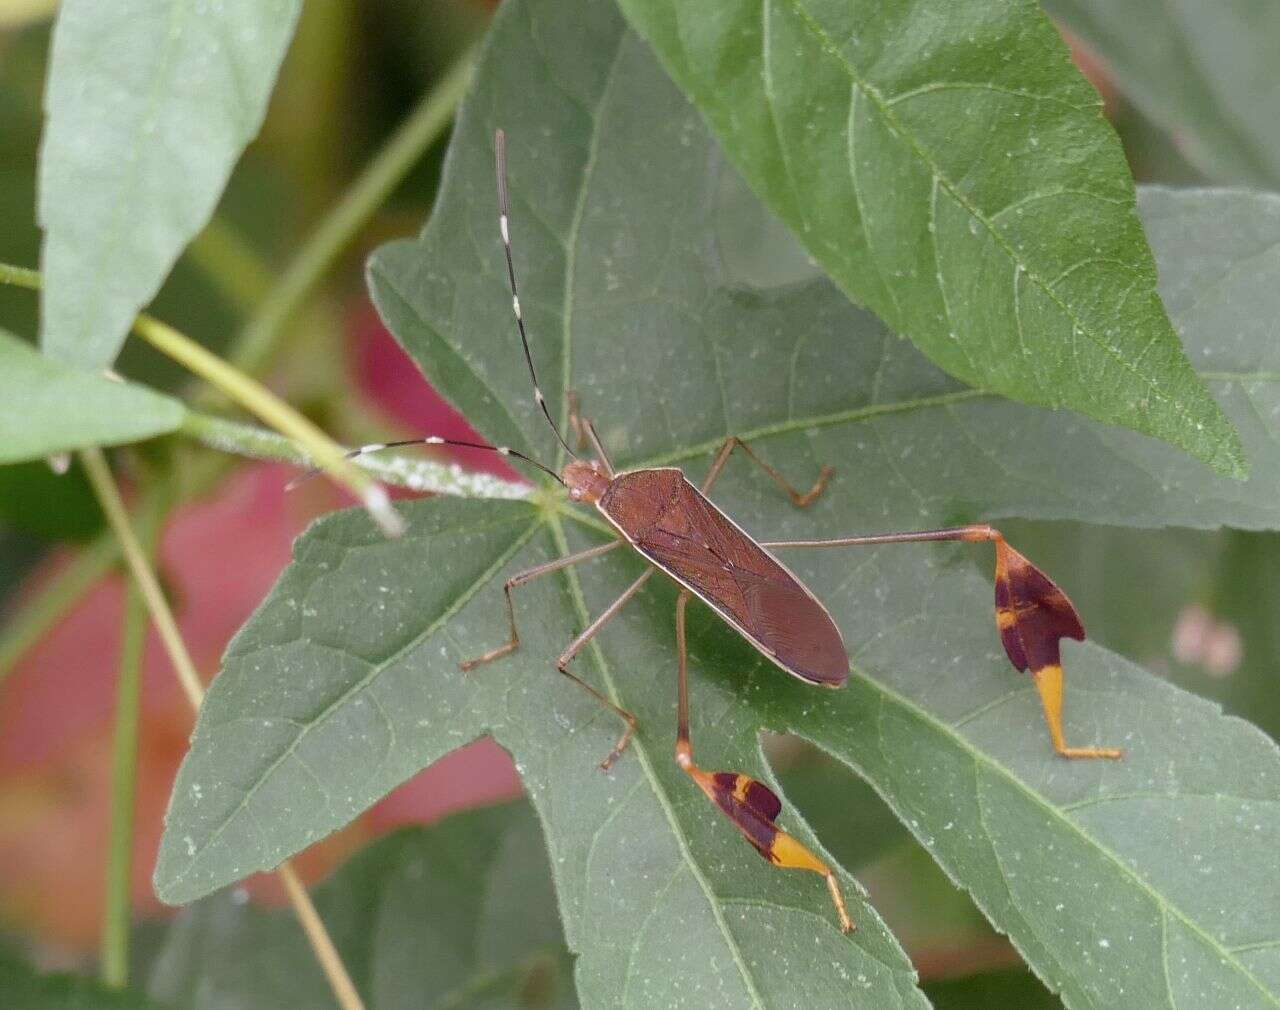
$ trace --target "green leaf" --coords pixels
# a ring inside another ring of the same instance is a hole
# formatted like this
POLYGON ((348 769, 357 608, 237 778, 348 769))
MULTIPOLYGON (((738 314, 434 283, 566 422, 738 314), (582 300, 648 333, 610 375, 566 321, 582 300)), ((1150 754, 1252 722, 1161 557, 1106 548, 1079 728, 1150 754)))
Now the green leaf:
MULTIPOLYGON (((538 823, 526 804, 511 804, 463 813, 427 829, 403 829, 376 842, 347 863, 313 892, 317 907, 366 1005, 383 1010, 535 1010, 576 1010, 571 961, 565 948, 538 823)), ((329 988, 293 915, 287 911, 261 911, 234 894, 211 898, 183 912, 168 930, 148 973, 148 992, 188 1010, 236 1007, 306 1010, 333 1005, 329 988)))
MULTIPOLYGON (((671 761, 671 679, 621 677, 633 661, 657 671, 672 664, 669 648, 657 653, 647 621, 637 643, 643 657, 614 655, 605 683, 642 719, 642 735, 610 775, 596 767, 618 733, 611 716, 539 660, 560 650, 582 623, 581 609, 562 585, 534 583, 519 608, 525 619, 520 663, 463 675, 457 662, 495 643, 494 605, 501 607, 499 571, 527 567, 557 554, 559 535, 530 504, 444 500, 412 503, 402 511, 412 531, 392 544, 348 514, 328 517, 298 544, 297 558, 254 622, 237 636, 205 707, 176 789, 156 872, 157 891, 167 902, 187 900, 282 857, 297 837, 317 838, 437 757, 489 731, 512 752, 545 826, 568 944, 578 953, 577 985, 584 1006, 614 1006, 628 987, 658 1006, 689 990, 719 992, 724 1006, 787 1006, 797 977, 812 995, 810 1006, 925 1006, 913 988, 909 966, 870 908, 852 902, 861 930, 848 940, 839 933, 822 880, 793 881, 758 858, 692 787, 671 761)), ((749 715, 725 744, 709 744, 720 761, 767 776, 749 715)), ((626 558, 621 570, 634 577, 638 566, 626 558)), ((663 600, 663 618, 670 623, 670 594, 663 600)))
MULTIPOLYGON (((945 521, 958 515, 1051 517, 1134 526, 1280 528, 1280 501, 1272 491, 1280 482, 1280 355, 1270 323, 1280 312, 1280 297, 1272 280, 1280 267, 1280 197, 1226 190, 1177 190, 1144 186, 1138 204, 1161 270, 1161 291, 1188 352, 1242 436, 1253 474, 1244 482, 1214 476, 1182 454, 1148 438, 1069 416, 1028 409, 962 388, 897 341, 878 323, 851 311, 843 324, 869 347, 861 357, 842 352, 851 365, 821 381, 841 384, 847 403, 808 411, 795 410, 785 424, 798 430, 862 422, 875 436, 859 439, 856 466, 862 480, 850 493, 866 492, 867 522, 916 509, 945 521)), ((741 202, 742 182, 722 175, 707 228, 716 234, 725 269, 724 283, 764 288, 778 298, 788 282, 803 277, 794 243, 779 239, 762 208, 741 202), (742 248, 758 235, 770 236, 750 254, 742 248)), ((699 453, 644 454, 637 462, 683 462, 699 453)), ((815 304, 835 294, 812 284, 795 303, 815 304)), ((784 348, 776 353, 772 373, 783 374, 791 362, 784 348)), ((744 436, 777 431, 777 424, 739 429, 744 436)), ((828 352, 836 361, 842 353, 834 343, 828 352)), ((797 327, 811 325, 796 311, 797 327)))
POLYGON ((1246 472, 1238 437, 1189 366, 1156 294, 1156 273, 1134 209, 1133 185, 1118 140, 1102 116, 1098 97, 1071 64, 1064 43, 1033 1, 911 0, 855 7, 829 0, 715 0, 622 0, 621 7, 705 117, 756 193, 796 231, 805 247, 845 291, 913 341, 937 364, 968 383, 1029 403, 1070 409, 1165 439, 1228 475, 1246 472))
POLYGON ((79 368, 95 370, 113 362, 137 313, 153 297, 184 247, 208 220, 238 156, 259 129, 274 80, 296 23, 300 0, 229 0, 213 5, 196 5, 187 0, 136 0, 105 4, 92 0, 66 0, 59 7, 45 100, 47 118, 40 159, 39 218, 45 234, 42 256, 41 345, 50 356, 79 368))
MULTIPOLYGON (((544 390, 563 418, 564 390, 574 388, 618 461, 695 460, 695 477, 726 433, 750 434, 759 452, 800 483, 831 462, 838 475, 812 509, 796 511, 758 471, 735 459, 714 495, 750 532, 780 538, 906 528, 1013 513, 1115 512, 1140 488, 1138 522, 1214 521, 1234 512, 1274 524, 1276 506, 1250 481, 1248 499, 1225 497, 1226 482, 1150 439, 962 390, 824 281, 751 289, 729 274, 716 243, 725 166, 695 113, 606 5, 515 3, 501 11, 472 95, 456 125, 440 202, 421 240, 383 247, 369 269, 382 314, 430 377, 488 436, 552 462, 553 440, 536 409, 512 324, 496 227, 490 144, 494 126, 508 127, 517 269, 544 390)), ((228 651, 177 781, 155 878, 163 899, 186 902, 304 848, 444 753, 488 732, 513 754, 542 821, 583 1006, 656 1005, 691 997, 728 1007, 924 1006, 899 949, 843 874, 859 932, 841 938, 819 878, 780 872, 759 860, 674 765, 673 589, 656 579, 606 628, 578 670, 640 718, 637 740, 607 776, 595 768, 618 734, 617 720, 553 671, 554 656, 643 569, 624 552, 517 590, 522 649, 464 676, 456 664, 506 640, 502 578, 599 539, 598 526, 561 517, 570 507, 549 487, 539 503, 432 500, 403 506, 410 535, 389 544, 355 513, 327 517, 296 543, 294 563, 228 651)), ((1095 646, 1068 650, 1068 735, 1130 748, 1123 764, 1065 764, 1052 755, 1028 679, 1009 668, 992 627, 991 586, 959 561, 978 548, 895 547, 793 555, 786 559, 830 606, 852 650, 855 676, 844 692, 819 692, 784 676, 700 608, 691 615, 692 738, 702 763, 770 779, 757 737, 763 728, 801 734, 860 772, 1072 1008, 1159 1007, 1277 1006, 1280 977, 1274 845, 1280 753, 1260 733, 1095 646)), ((1193 243, 1183 276, 1265 297, 1266 257, 1215 230, 1179 230, 1219 198, 1203 194, 1166 203, 1167 234, 1193 243)), ((1261 326, 1222 337, 1222 355, 1261 368, 1274 352, 1261 326)), ((813 833, 787 810, 782 823, 809 844, 813 833)), ((1269 205, 1229 203, 1215 205, 1241 216, 1269 205)), ((1266 453, 1271 430, 1260 423, 1251 432, 1266 453)))
POLYGON ((0 331, 0 464, 19 462, 92 445, 113 445, 136 441, 174 430, 181 422, 186 409, 177 401, 132 383, 118 382, 57 363, 11 335, 0 331))
POLYGON ((1280 134, 1274 113, 1280 90, 1275 73, 1275 53, 1280 50, 1280 7, 1251 0, 1222 0, 1209 5, 1190 0, 1046 0, 1045 7, 1100 54, 1119 86, 1153 119, 1174 135, 1182 151, 1210 176, 1224 182, 1242 182, 1274 188, 1280 184, 1280 134))
POLYGON ((134 989, 118 990, 106 987, 95 980, 65 973, 39 974, 29 967, 0 956, 0 994, 3 994, 5 1010, 159 1010, 160 1005, 134 989))

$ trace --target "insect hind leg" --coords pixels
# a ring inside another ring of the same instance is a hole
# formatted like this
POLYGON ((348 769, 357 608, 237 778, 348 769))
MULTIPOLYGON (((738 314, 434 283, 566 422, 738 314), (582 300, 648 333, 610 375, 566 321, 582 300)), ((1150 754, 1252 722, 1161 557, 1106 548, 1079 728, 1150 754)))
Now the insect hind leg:
POLYGON ((823 465, 817 479, 808 491, 801 492, 788 482, 782 474, 759 457, 745 441, 736 436, 729 436, 720 447, 700 489, 705 495, 718 478, 734 449, 741 449, 752 461, 769 475, 773 480, 791 499, 794 505, 803 508, 808 506, 821 494, 834 471, 831 466, 823 465))
POLYGON ((816 540, 764 541, 761 545, 768 548, 807 548, 947 541, 972 542, 994 542, 996 549, 995 588, 995 611, 997 630, 1008 657, 1017 670, 1031 672, 1056 754, 1067 759, 1121 759, 1124 752, 1119 747, 1067 746, 1063 728, 1063 673, 1060 646, 1060 638, 1085 639, 1085 631, 1079 616, 1066 594, 1042 571, 1008 543, 1000 531, 986 524, 973 524, 968 526, 816 540))
POLYGON ((685 614, 689 595, 688 590, 682 590, 677 600, 676 615, 679 696, 678 701, 678 724, 675 758, 677 763, 716 807, 721 810, 763 857, 775 866, 808 870, 824 877, 843 932, 851 932, 855 927, 849 916, 843 895, 834 872, 803 844, 777 826, 776 819, 783 807, 779 798, 764 784, 744 774, 727 771, 708 772, 694 763, 689 727, 685 614))

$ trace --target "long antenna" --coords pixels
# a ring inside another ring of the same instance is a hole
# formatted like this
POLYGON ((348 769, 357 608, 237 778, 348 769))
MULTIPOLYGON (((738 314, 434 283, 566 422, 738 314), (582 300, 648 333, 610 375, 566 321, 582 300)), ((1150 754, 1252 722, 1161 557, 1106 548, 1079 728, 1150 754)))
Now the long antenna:
MULTIPOLYGON (((505 446, 497 446, 462 440, 444 438, 439 436, 428 436, 419 438, 381 443, 372 443, 346 453, 344 458, 351 459, 393 448, 421 445, 440 445, 464 447, 492 451, 506 457, 513 457, 530 464, 548 474, 559 483, 564 484, 562 478, 551 469, 518 451, 505 446)), ((286 491, 292 490, 320 473, 321 468, 311 468, 286 484, 286 491)))
POLYGON ((562 435, 550 414, 543 394, 539 386, 522 315, 513 260, 509 228, 509 208, 507 180, 505 131, 498 129, 495 133, 495 149, 500 231, 503 243, 512 298, 512 305, 533 387, 535 399, 557 439, 572 458, 579 458, 562 435))

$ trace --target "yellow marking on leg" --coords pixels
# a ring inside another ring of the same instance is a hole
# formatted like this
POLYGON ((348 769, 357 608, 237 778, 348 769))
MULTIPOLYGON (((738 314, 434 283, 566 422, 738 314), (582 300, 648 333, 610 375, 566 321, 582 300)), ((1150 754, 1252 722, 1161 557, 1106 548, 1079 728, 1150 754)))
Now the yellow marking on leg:
POLYGON ((839 918, 842 932, 848 933, 856 929, 848 914, 843 895, 833 872, 806 847, 787 833, 779 829, 769 852, 769 859, 779 867, 805 869, 819 874, 825 877, 839 918))
POLYGON ((1036 671, 1033 675, 1055 751, 1061 756, 1068 758, 1095 758, 1118 759, 1123 756, 1123 750, 1116 748, 1086 747, 1068 747, 1065 742, 1062 726, 1063 688, 1063 673, 1061 665, 1053 664, 1036 671))

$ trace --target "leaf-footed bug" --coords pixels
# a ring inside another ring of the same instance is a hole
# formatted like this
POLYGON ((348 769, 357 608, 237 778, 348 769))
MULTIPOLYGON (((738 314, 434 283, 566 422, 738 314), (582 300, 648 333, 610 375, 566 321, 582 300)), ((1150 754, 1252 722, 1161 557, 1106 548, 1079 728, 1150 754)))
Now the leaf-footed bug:
POLYGON ((623 721, 623 733, 600 765, 606 769, 622 754, 635 730, 636 718, 567 668, 578 652, 632 599, 656 569, 680 585, 675 614, 678 681, 676 762, 765 858, 777 866, 807 869, 825 877, 843 932, 853 929, 835 873, 812 852, 776 825, 782 802, 765 784, 739 773, 705 771, 694 762, 689 723, 685 611, 691 594, 699 598, 764 656, 789 674, 820 687, 839 688, 849 679, 849 658, 838 627, 813 593, 769 552, 768 548, 810 548, 934 541, 994 542, 996 551, 995 608, 997 629, 1009 659, 1019 671, 1031 670, 1055 751, 1065 758, 1120 758, 1118 748, 1067 746, 1062 729, 1063 680, 1060 638, 1084 639, 1084 629, 1070 599, 1042 572, 1009 545, 999 531, 986 524, 918 531, 814 540, 756 541, 706 497, 735 449, 739 449, 803 509, 821 494, 834 471, 824 466, 812 487, 801 493, 744 442, 731 434, 721 445, 700 487, 694 486, 677 467, 659 467, 616 472, 592 422, 579 415, 571 399, 570 423, 580 442, 591 444, 592 459, 579 458, 553 419, 539 385, 520 303, 511 245, 504 132, 495 133, 499 223, 514 314, 536 402, 570 460, 559 473, 513 448, 434 437, 364 446, 349 456, 415 444, 455 445, 493 451, 537 467, 564 486, 573 501, 594 507, 619 534, 619 538, 512 575, 503 585, 509 637, 506 642, 460 665, 466 671, 514 652, 521 645, 510 592, 519 585, 604 554, 626 543, 644 557, 650 566, 559 655, 555 667, 623 721))

